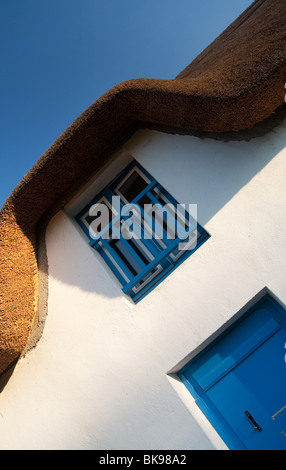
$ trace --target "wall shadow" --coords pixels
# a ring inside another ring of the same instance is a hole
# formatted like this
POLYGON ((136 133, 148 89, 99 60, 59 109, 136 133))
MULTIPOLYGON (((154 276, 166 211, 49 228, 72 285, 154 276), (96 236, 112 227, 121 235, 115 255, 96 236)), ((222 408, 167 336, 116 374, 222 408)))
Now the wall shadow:
MULTIPOLYGON (((199 222, 205 225, 253 178, 286 146, 286 139, 285 106, 268 120, 252 129, 245 132, 221 134, 197 133, 191 135, 197 139, 196 148, 197 152, 189 161, 184 172, 175 165, 179 162, 174 157, 174 149, 170 147, 170 153, 166 157, 174 174, 180 175, 184 178, 180 186, 174 178, 174 195, 180 201, 180 194, 185 195, 183 188, 188 186, 190 195, 195 194, 194 199, 189 202, 198 204, 199 210, 198 216, 199 222), (251 152, 247 153, 247 148, 251 148, 251 152)), ((32 342, 28 347, 34 347, 42 335, 47 309, 47 304, 49 293, 49 272, 64 284, 75 287, 87 293, 94 293, 112 300, 122 295, 117 287, 110 282, 107 267, 105 271, 97 259, 88 278, 85 275, 85 268, 91 254, 91 250, 75 229, 72 243, 69 248, 65 242, 65 230, 58 244, 59 253, 55 252, 53 260, 48 260, 44 241, 46 229, 49 223, 50 217, 42 219, 38 225, 39 254, 38 258, 40 277, 40 302, 39 307, 37 329, 32 336, 32 342), (77 243, 81 244, 82 257, 79 262, 78 257, 73 256, 77 247, 77 243), (65 256, 70 261, 69 269, 60 266, 60 260, 65 256), (51 265, 59 259, 59 266, 51 265)), ((126 407, 134 406, 134 413, 144 414, 144 409, 138 409, 138 401, 136 396, 134 401, 128 400, 125 405, 122 401, 122 408, 118 412, 123 423, 126 407)), ((16 363, 7 372, 0 377, 0 394, 5 387, 13 373, 16 363)), ((152 126, 152 130, 162 130, 169 133, 178 134, 179 130, 161 129, 152 126)), ((65 229, 71 227, 70 222, 65 225, 65 229)), ((142 124, 142 129, 147 127, 142 124)), ((164 185, 159 176, 159 181, 164 185)))
MULTIPOLYGON (((184 155, 181 161, 179 153, 175 154, 177 143, 166 150, 164 157, 167 170, 173 175, 172 183, 161 167, 162 158, 157 166, 154 156, 156 145, 152 149, 153 155, 143 154, 146 152, 143 133, 142 145, 142 153, 153 171, 153 175, 163 186, 166 180, 169 192, 181 203, 198 205, 198 221, 203 227, 286 146, 286 107, 282 106, 270 118, 248 130, 239 132, 217 133, 201 133, 186 134, 176 130, 141 124, 138 132, 144 132, 147 126, 155 131, 159 130, 171 134, 183 134, 186 138, 179 141, 183 148, 190 153, 188 161, 184 155), (191 136, 195 138, 190 142, 187 138, 191 136)), ((67 259, 69 264, 69 270, 57 264, 57 269, 53 269, 53 265, 47 266, 51 262, 43 251, 47 248, 41 241, 45 235, 46 228, 51 226, 60 208, 57 206, 44 216, 38 225, 39 253, 39 270, 43 279, 48 277, 49 271, 62 282, 68 285, 75 286, 83 291, 97 293, 102 297, 114 298, 122 295, 117 279, 98 254, 88 246, 88 242, 75 222, 63 226, 61 236, 66 239, 58 240, 59 251, 54 256, 54 265, 57 259, 67 259), (90 255, 94 255, 94 267, 89 276, 85 276, 85 266, 90 262, 90 255), (69 248, 66 242, 69 237, 68 230, 72 230, 74 234, 69 240, 69 248), (81 256, 73 256, 79 249, 81 256), (109 277, 113 278, 114 283, 109 282, 109 277)), ((57 241, 54 239, 53 249, 57 251, 57 241)), ((136 135, 136 131, 126 144, 128 150, 128 144, 136 135)), ((48 283, 44 281, 45 287, 48 283)))

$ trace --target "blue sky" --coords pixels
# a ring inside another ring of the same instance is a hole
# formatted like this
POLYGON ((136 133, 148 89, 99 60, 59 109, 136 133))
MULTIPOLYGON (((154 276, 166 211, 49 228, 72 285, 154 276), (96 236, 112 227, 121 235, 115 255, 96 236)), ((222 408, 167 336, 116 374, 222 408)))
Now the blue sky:
POLYGON ((0 123, 1 129, 0 152, 0 208, 11 192, 40 157, 69 125, 89 106, 106 91, 122 81, 134 78, 155 78, 172 79, 187 65, 251 4, 251 0, 60 0, 2 0, 0 4, 0 39, 1 55, 0 94, 0 123))

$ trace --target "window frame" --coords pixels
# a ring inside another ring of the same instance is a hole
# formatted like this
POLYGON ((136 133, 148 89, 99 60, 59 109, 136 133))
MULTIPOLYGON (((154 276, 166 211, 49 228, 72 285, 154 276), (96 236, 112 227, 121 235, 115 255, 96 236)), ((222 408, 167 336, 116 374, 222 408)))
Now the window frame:
MULTIPOLYGON (((182 240, 178 238, 166 240, 158 240, 154 236, 150 239, 131 239, 132 243, 145 245, 141 253, 146 249, 149 253, 144 255, 150 262, 143 267, 144 261, 141 262, 142 268, 135 276, 126 268, 126 264, 120 256, 115 253, 111 246, 110 239, 105 239, 100 237, 96 240, 92 239, 89 233, 89 229, 84 219, 89 213, 91 207, 104 199, 110 207, 110 200, 112 196, 116 196, 120 198, 121 207, 125 204, 137 204, 143 197, 148 196, 151 200, 153 204, 156 198, 151 192, 153 189, 162 195, 162 200, 168 201, 176 207, 178 203, 161 185, 158 181, 153 178, 135 159, 122 171, 88 204, 76 215, 75 219, 84 232, 88 236, 90 246, 97 251, 117 278, 121 284, 123 293, 127 295, 136 303, 142 299, 167 277, 170 273, 180 265, 204 243, 209 238, 209 234, 196 222, 195 227, 189 232, 195 232, 195 229, 199 234, 196 245, 193 249, 183 251, 175 256, 174 251, 182 240), (128 179, 128 177, 135 171, 146 181, 146 187, 131 201, 127 201, 125 197, 120 193, 119 189, 128 179)), ((126 249, 129 245, 131 251, 140 263, 139 258, 130 245, 129 240, 124 241, 124 237, 118 240, 124 244, 126 249)), ((122 218, 117 214, 114 218, 113 223, 115 223, 117 218, 122 222, 122 218)), ((112 222, 102 230, 102 237, 106 230, 110 227, 112 222)), ((153 227, 150 228, 153 235, 153 227)))

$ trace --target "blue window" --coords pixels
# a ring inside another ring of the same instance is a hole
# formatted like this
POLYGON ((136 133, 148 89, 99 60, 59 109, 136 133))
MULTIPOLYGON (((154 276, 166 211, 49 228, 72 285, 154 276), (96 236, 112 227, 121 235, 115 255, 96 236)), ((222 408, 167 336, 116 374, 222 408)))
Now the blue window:
POLYGON ((181 205, 140 165, 135 160, 99 194, 76 216, 76 220, 89 238, 91 247, 95 249, 100 254, 122 285, 123 292, 128 295, 136 302, 143 297, 198 248, 209 236, 185 207, 181 205))

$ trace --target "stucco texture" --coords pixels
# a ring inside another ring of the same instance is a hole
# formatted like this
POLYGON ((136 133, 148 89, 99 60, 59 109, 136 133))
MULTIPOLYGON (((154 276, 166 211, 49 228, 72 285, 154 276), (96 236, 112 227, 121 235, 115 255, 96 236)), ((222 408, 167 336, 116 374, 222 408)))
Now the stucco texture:
POLYGON ((28 340, 37 309, 38 297, 37 232, 39 222, 57 202, 64 201, 72 188, 79 185, 91 171, 103 165, 120 142, 130 134, 138 122, 162 125, 185 131, 225 132, 247 129, 269 117, 284 103, 284 85, 286 74, 286 12, 284 0, 257 0, 212 44, 174 80, 137 79, 125 82, 114 87, 91 106, 64 132, 24 178, 5 203, 0 215, 0 373, 6 370, 21 354, 28 340))

